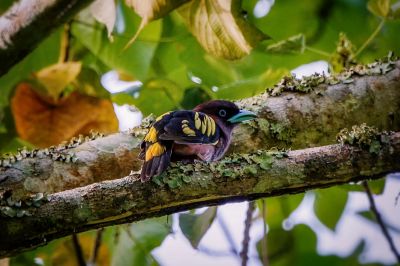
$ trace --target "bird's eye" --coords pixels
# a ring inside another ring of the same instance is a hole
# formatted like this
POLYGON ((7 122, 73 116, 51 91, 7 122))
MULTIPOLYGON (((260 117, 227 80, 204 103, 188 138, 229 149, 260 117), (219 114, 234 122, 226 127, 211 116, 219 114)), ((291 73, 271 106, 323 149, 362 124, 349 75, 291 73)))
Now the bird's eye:
POLYGON ((225 117, 226 115, 226 110, 222 109, 220 110, 219 111, 219 116, 221 117, 225 117))

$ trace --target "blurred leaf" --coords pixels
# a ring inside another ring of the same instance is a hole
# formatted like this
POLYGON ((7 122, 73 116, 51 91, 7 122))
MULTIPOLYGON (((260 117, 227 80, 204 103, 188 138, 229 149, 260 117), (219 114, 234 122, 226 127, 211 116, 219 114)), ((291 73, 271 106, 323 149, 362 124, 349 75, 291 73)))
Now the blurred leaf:
POLYGON ((390 9, 390 0, 369 0, 367 6, 369 11, 375 15, 381 17, 385 18, 389 15, 390 9))
POLYGON ((33 89, 37 89, 46 96, 48 96, 57 101, 66 86, 76 79, 81 70, 82 66, 80 62, 66 62, 62 63, 58 63, 54 65, 49 66, 41 70, 33 75, 42 86, 33 89))
MULTIPOLYGON (((382 179, 370 180, 369 179, 368 184, 372 193, 376 195, 379 195, 383 193, 385 187, 385 183, 386 179, 384 178, 380 178, 382 179)), ((348 191, 358 191, 365 192, 365 191, 364 187, 360 184, 345 184, 347 185, 342 185, 337 188, 339 188, 344 189, 348 191)))
MULTIPOLYGON (((76 255, 75 248, 71 237, 66 237, 62 242, 57 245, 52 253, 48 254, 44 254, 41 256, 45 257, 51 256, 51 265, 69 266, 73 266, 78 265, 76 255)), ((91 255, 95 240, 95 234, 90 232, 88 233, 79 234, 78 237, 82 252, 84 257, 87 262, 91 255)), ((97 266, 103 266, 110 265, 110 252, 107 245, 103 241, 99 248, 96 263, 97 266)))
POLYGON ((322 223, 329 227, 330 229, 334 230, 338 221, 342 215, 345 206, 347 201, 348 195, 347 191, 341 189, 337 187, 332 187, 328 189, 320 189, 315 191, 316 195, 316 199, 314 205, 314 210, 316 215, 322 223))
POLYGON ((222 86, 215 92, 218 98, 235 100, 253 96, 259 93, 263 92, 269 87, 273 86, 277 82, 284 76, 288 74, 289 71, 285 69, 276 69, 268 68, 262 73, 258 76, 251 78, 233 82, 222 86))
POLYGON ((210 0, 193 0, 182 7, 180 11, 182 15, 186 20, 192 33, 204 49, 209 53, 214 56, 230 60, 239 59, 249 54, 253 47, 254 47, 262 40, 264 40, 268 37, 243 18, 241 11, 241 1, 221 0, 214 1, 210 0))
POLYGON ((17 137, 16 137, 9 140, 4 144, 0 146, 0 152, 3 153, 16 152, 17 150, 17 149, 25 147, 30 148, 34 148, 34 146, 28 142, 21 139, 17 137))
POLYGON ((267 47, 267 52, 276 53, 303 53, 305 49, 306 45, 306 42, 304 34, 297 34, 299 35, 292 36, 285 40, 280 41, 276 43, 272 44, 267 47))
POLYGON ((188 110, 192 109, 199 104, 207 101, 211 100, 210 94, 206 92, 203 88, 199 87, 190 87, 185 90, 183 98, 181 102, 181 106, 185 109, 189 109, 188 110))
POLYGON ((155 248, 161 245, 166 236, 171 233, 171 226, 170 222, 167 222, 167 216, 155 219, 151 219, 132 224, 125 230, 121 230, 118 241, 113 250, 112 265, 120 266, 129 265, 158 265, 158 263, 151 254, 151 251, 155 248))
POLYGON ((38 147, 45 147, 58 144, 79 134, 89 134, 91 130, 107 133, 118 131, 118 122, 114 113, 113 107, 111 101, 96 98, 80 94, 75 92, 60 100, 56 103, 37 94, 30 84, 26 83, 21 83, 17 87, 11 102, 12 113, 15 120, 15 125, 19 136, 23 139, 28 141, 38 147))
POLYGON ((78 91, 79 93, 95 97, 106 98, 110 96, 109 92, 103 87, 100 81, 101 77, 100 76, 96 71, 92 69, 87 67, 83 67, 80 72, 75 81, 73 81, 74 89, 78 91))
POLYGON ((130 46, 136 39, 142 30, 147 24, 153 20, 159 19, 189 0, 145 0, 147 1, 139 0, 125 0, 128 6, 134 9, 134 10, 142 19, 140 24, 135 34, 125 47, 130 46))
POLYGON ((156 22, 152 23, 141 32, 141 37, 147 41, 139 40, 130 46, 129 49, 123 50, 123 48, 126 43, 126 38, 133 35, 135 26, 139 23, 139 18, 130 10, 125 5, 121 5, 121 17, 123 25, 129 25, 123 33, 115 33, 113 36, 115 40, 111 43, 103 30, 99 28, 97 24, 93 21, 85 10, 81 12, 72 25, 71 30, 73 36, 89 50, 94 56, 108 67, 128 74, 139 80, 146 80, 149 71, 152 57, 157 46, 157 42, 161 32, 161 22, 156 22))
POLYGON ((211 226, 214 219, 217 211, 217 207, 210 207, 200 215, 185 213, 179 215, 179 224, 181 229, 183 233, 190 242, 193 248, 197 248, 202 238, 206 233, 211 226))
POLYGON ((152 113, 156 115, 159 115, 168 111, 178 109, 182 109, 180 105, 181 98, 183 93, 181 88, 177 84, 167 79, 158 78, 160 79, 150 79, 144 83, 140 90, 126 93, 126 92, 114 94, 112 97, 113 102, 120 105, 126 104, 135 105, 144 115, 148 115, 152 113))
POLYGON ((400 17, 400 1, 398 1, 394 3, 391 7, 391 17, 394 19, 399 19, 400 17))
POLYGON ((22 61, 16 65, 5 75, 0 77, 0 85, 1 89, 0 98, 0 107, 8 105, 10 93, 17 83, 24 79, 28 77, 32 72, 37 71, 53 63, 57 62, 59 55, 60 42, 62 29, 60 29, 41 42, 37 48, 26 57, 22 61))
POLYGON ((100 23, 104 24, 106 27, 108 34, 108 36, 111 40, 112 34, 112 33, 116 20, 116 7, 115 0, 95 0, 90 6, 90 11, 94 18, 100 23))

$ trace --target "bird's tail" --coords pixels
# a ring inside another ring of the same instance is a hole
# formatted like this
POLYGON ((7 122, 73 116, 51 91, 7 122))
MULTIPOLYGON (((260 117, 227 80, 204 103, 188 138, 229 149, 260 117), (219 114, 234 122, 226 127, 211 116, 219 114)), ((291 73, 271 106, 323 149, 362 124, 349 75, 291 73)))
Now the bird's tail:
POLYGON ((170 163, 171 156, 172 150, 172 143, 166 142, 164 143, 158 142, 149 144, 148 142, 144 154, 141 154, 145 161, 142 167, 141 174, 141 182, 145 182, 149 180, 154 176, 159 175, 166 170, 170 163))

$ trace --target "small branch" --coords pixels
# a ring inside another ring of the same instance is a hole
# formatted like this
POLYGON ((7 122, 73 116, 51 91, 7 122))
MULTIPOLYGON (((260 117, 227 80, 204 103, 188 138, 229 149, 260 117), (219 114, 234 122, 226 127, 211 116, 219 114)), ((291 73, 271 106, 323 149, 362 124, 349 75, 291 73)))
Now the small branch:
POLYGON ((86 264, 82 250, 79 240, 77 236, 78 235, 74 233, 73 235, 72 233, 72 240, 75 252, 75 253, 77 260, 79 266, 86 266, 86 264))
POLYGON ((250 230, 252 222, 252 216, 255 206, 254 201, 252 201, 248 203, 248 208, 246 214, 245 224, 244 235, 242 245, 242 250, 240 253, 240 255, 242 259, 242 266, 246 266, 248 261, 248 254, 250 238, 250 230))
POLYGON ((102 239, 102 235, 104 231, 104 228, 101 228, 97 230, 95 240, 93 249, 91 257, 89 261, 90 265, 96 265, 96 262, 99 251, 99 249, 101 245, 102 239))
POLYGON ((400 255, 397 250, 394 243, 392 238, 389 233, 385 225, 380 213, 377 208, 372 194, 367 181, 363 181, 362 183, 364 187, 370 203, 370 208, 372 212, 373 212, 378 223, 393 253, 396 258, 398 263, 400 263, 400 255))
POLYGON ((266 219, 267 211, 266 200, 264 199, 262 199, 262 211, 263 229, 263 239, 262 237, 261 242, 262 260, 263 266, 268 266, 269 264, 268 256, 267 241, 267 223, 266 219))
POLYGON ((54 30, 66 22, 82 9, 95 0, 42 0, 38 1, 22 0, 14 4, 14 5, 0 17, 0 62, 2 62, 0 69, 0 77, 8 72, 14 65, 20 61, 27 55, 46 37, 54 30))

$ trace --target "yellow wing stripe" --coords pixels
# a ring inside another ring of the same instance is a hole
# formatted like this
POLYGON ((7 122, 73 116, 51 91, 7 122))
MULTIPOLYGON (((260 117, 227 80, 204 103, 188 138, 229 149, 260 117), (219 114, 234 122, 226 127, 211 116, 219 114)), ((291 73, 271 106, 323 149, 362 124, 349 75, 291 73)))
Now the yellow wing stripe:
POLYGON ((163 117, 171 113, 172 112, 169 112, 165 113, 156 118, 156 122, 160 121, 163 117))
POLYGON ((197 112, 195 112, 195 119, 194 117, 195 121, 195 125, 196 129, 200 130, 201 125, 201 121, 199 117, 199 113, 197 112))
POLYGON ((152 159, 153 157, 160 156, 164 153, 166 149, 165 146, 161 145, 161 144, 157 142, 151 145, 150 145, 146 152, 145 159, 145 161, 148 161, 152 159))
POLYGON ((153 143, 157 142, 157 130, 153 127, 151 127, 149 131, 146 135, 144 139, 144 141, 153 143))
POLYGON ((202 134, 205 134, 206 133, 207 125, 206 117, 204 117, 201 123, 201 130, 202 134))
POLYGON ((210 136, 212 131, 212 126, 213 122, 211 117, 207 116, 206 115, 207 123, 207 136, 210 136))

